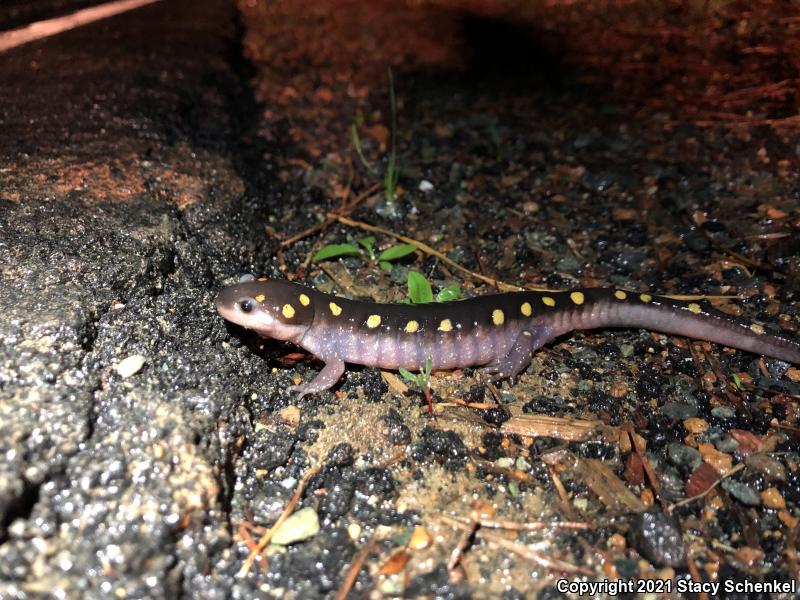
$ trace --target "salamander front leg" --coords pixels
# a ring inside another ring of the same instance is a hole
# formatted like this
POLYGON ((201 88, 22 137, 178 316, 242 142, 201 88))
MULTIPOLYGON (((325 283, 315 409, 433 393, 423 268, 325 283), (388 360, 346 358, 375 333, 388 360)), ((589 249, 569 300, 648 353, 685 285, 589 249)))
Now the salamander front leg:
POLYGON ((287 388, 288 392, 299 392, 296 400, 299 400, 308 394, 315 393, 326 390, 333 386, 341 377, 345 369, 345 365, 344 361, 338 358, 331 358, 326 360, 324 367, 316 376, 313 380, 306 384, 294 385, 287 388))

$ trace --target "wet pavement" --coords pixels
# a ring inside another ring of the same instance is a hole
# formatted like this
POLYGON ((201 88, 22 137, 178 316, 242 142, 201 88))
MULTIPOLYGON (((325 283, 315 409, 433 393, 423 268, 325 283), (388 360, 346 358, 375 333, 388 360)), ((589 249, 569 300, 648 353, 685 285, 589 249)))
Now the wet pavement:
POLYGON ((646 6, 579 17, 572 9, 474 1, 260 3, 164 2, 12 51, 0 61, 0 263, 0 577, 2 598, 340 597, 559 598, 558 580, 788 581, 797 568, 795 544, 800 507, 800 448, 797 437, 800 372, 786 363, 642 331, 576 333, 542 351, 519 380, 494 387, 470 369, 432 376, 436 418, 429 418, 423 395, 391 374, 359 367, 348 369, 340 387, 297 402, 285 388, 315 375, 321 365, 295 348, 262 340, 221 320, 212 306, 215 293, 245 272, 288 278, 346 296, 401 301, 409 270, 419 271, 438 289, 457 283, 467 295, 492 292, 481 276, 518 286, 609 285, 652 293, 714 294, 722 308, 795 337, 800 329, 798 141, 778 86, 753 105, 753 88, 792 76, 765 48, 778 45, 790 17, 755 8, 747 19, 676 11, 655 16, 646 6), (405 236, 434 247, 474 277, 420 250, 386 269, 366 255, 325 262, 311 260, 324 245, 362 240, 370 234, 381 251, 405 236), (707 79, 666 59, 662 41, 684 39, 687 56, 705 51, 721 73, 738 63, 740 76, 717 103, 707 79), (291 511, 262 553, 256 544, 291 511), (400 173, 391 191, 385 174, 392 164, 400 173), (389 68, 397 107, 392 115, 389 68))

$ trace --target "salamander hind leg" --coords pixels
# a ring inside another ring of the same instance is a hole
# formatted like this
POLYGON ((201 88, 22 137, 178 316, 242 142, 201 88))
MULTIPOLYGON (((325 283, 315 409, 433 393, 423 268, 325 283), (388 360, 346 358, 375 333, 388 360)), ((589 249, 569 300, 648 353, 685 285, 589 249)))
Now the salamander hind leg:
POLYGON ((524 370, 531 362, 532 354, 553 338, 552 331, 547 327, 538 327, 530 331, 524 331, 517 337, 508 354, 489 363, 479 371, 491 375, 493 379, 497 380, 514 377, 524 370))
POLYGON ((332 387, 340 378, 344 372, 345 368, 345 362, 338 358, 331 358, 326 361, 324 367, 316 376, 313 380, 306 384, 294 385, 287 388, 288 392, 299 392, 297 399, 298 401, 306 395, 326 390, 332 387))
POLYGON ((479 370, 482 373, 491 375, 493 380, 497 380, 514 377, 524 370, 531 362, 533 349, 532 339, 528 332, 524 332, 518 336, 508 354, 489 363, 479 370))

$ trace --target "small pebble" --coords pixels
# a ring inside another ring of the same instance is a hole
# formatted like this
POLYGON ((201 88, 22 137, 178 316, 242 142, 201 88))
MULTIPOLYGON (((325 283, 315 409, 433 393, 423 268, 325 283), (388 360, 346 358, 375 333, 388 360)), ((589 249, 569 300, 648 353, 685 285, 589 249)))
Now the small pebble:
POLYGON ((628 391, 628 384, 624 381, 615 381, 611 386, 609 392, 610 396, 616 399, 620 399, 625 397, 628 391))
POLYGON ((534 214, 539 212, 540 208, 539 204, 533 201, 528 201, 523 204, 522 209, 524 213, 529 214, 534 214))
POLYGON ((734 409, 728 406, 715 406, 711 411, 712 416, 723 419, 729 419, 734 417, 735 413, 734 409))
POLYGON ((320 530, 319 518, 315 510, 310 507, 305 507, 295 512, 286 519, 278 528, 274 533, 271 542, 277 545, 287 545, 308 539, 316 535, 320 530))
POLYGON ((732 469, 732 457, 729 455, 719 451, 711 444, 705 443, 699 445, 698 449, 704 460, 719 473, 724 476, 732 469))
POLYGON ((671 462, 677 466, 682 467, 691 472, 697 469, 702 461, 701 453, 696 449, 692 448, 680 443, 673 442, 668 445, 668 455, 671 462))
POLYGON ((509 457, 503 457, 498 459, 494 464, 499 468, 507 469, 511 468, 514 463, 513 459, 509 457))
POLYGON ((734 498, 746 506, 758 506, 761 502, 759 495, 754 489, 747 485, 731 479, 724 479, 720 486, 734 498))
POLYGON ((768 480, 786 481, 787 477, 786 469, 780 462, 765 454, 756 454, 746 457, 745 462, 748 467, 770 479, 768 480))
POLYGON ((360 537, 362 530, 361 526, 356 523, 351 523, 347 529, 349 538, 354 541, 358 541, 360 537))
POLYGON ((660 511, 653 511, 638 514, 632 520, 628 535, 628 540, 631 546, 654 565, 661 566, 682 567, 685 563, 685 548, 679 528, 674 520, 660 511))
POLYGON ((709 426, 708 422, 703 419, 696 417, 692 417, 684 420, 684 425, 687 430, 691 433, 697 434, 702 433, 707 430, 709 426))
POLYGON ((300 423, 301 417, 301 411, 297 406, 291 405, 280 410, 278 415, 281 421, 292 429, 296 429, 300 423))
POLYGON ((426 548, 433 542, 433 538, 429 532, 422 526, 418 526, 415 527, 407 545, 409 549, 417 550, 426 548))
POLYGON ((663 414, 670 418, 670 419, 683 421, 695 416, 697 413, 697 407, 684 403, 671 401, 666 403, 662 409, 663 414))
POLYGON ((434 186, 430 181, 426 180, 421 180, 419 184, 419 190, 423 192, 429 192, 433 190, 434 186))
POLYGON ((515 468, 521 471, 526 472, 530 470, 531 464, 523 457, 521 456, 517 458, 515 464, 515 468))
POLYGON ((768 508, 779 510, 782 510, 786 508, 786 504, 784 499, 777 488, 771 487, 764 490, 760 493, 761 499, 764 505, 768 508))
POLYGON ((130 377, 140 371, 145 362, 145 357, 141 355, 137 354, 127 357, 118 363, 114 368, 119 375, 124 378, 130 377))

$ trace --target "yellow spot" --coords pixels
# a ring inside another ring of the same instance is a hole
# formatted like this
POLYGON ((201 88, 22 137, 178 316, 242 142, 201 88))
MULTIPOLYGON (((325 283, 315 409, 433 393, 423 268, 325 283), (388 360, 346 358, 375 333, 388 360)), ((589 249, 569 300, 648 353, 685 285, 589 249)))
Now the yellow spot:
POLYGON ((260 303, 264 302, 265 298, 265 295, 261 294, 255 297, 256 301, 257 301, 260 303))
POLYGON ((496 325, 502 325, 504 322, 504 315, 503 311, 499 309, 495 309, 492 313, 492 322, 496 325))
POLYGON ((640 296, 640 300, 645 303, 648 303, 652 300, 652 296, 648 294, 641 294, 640 296))
POLYGON ((618 300, 622 300, 626 299, 627 295, 625 291, 619 290, 614 291, 614 295, 618 300))
POLYGON ((450 319, 445 319, 440 322, 438 329, 444 332, 448 332, 452 331, 453 325, 452 327, 452 323, 450 319))
POLYGON ((258 280, 256 281, 263 282, 264 282, 268 280, 269 279, 265 278, 261 277, 263 278, 258 278, 258 280))
POLYGON ((547 296, 542 297, 542 301, 546 306, 553 307, 557 304, 554 298, 547 296))
POLYGON ((532 307, 530 303, 526 302, 524 302, 521 306, 520 308, 521 312, 524 316, 529 317, 532 315, 532 307))
POLYGON ((288 319, 292 318, 295 314, 295 310, 293 306, 289 304, 285 304, 282 308, 282 313, 284 317, 288 319))
POLYGON ((407 323, 405 327, 405 331, 409 333, 414 333, 418 331, 419 327, 419 323, 414 320, 412 320, 407 323))
POLYGON ((308 306, 310 303, 310 298, 305 294, 301 294, 300 293, 299 298, 300 303, 304 306, 308 306))
POLYGON ((329 308, 331 312, 334 316, 338 316, 342 313, 342 308, 334 302, 330 302, 329 304, 329 308))
POLYGON ((375 328, 379 326, 381 322, 381 318, 378 314, 374 314, 369 316, 366 323, 369 328, 375 328))
POLYGON ((753 322, 750 326, 751 331, 752 331, 757 334, 761 335, 765 334, 765 330, 763 326, 759 324, 753 322))
POLYGON ((527 331, 522 331, 523 335, 530 337, 532 335, 531 332, 527 331))
POLYGON ((701 308, 699 304, 695 303, 690 303, 687 308, 691 312, 695 314, 699 314, 701 312, 701 308))
POLYGON ((585 295, 581 292, 577 291, 570 293, 570 296, 571 300, 577 305, 580 305, 584 303, 585 299, 585 295))

